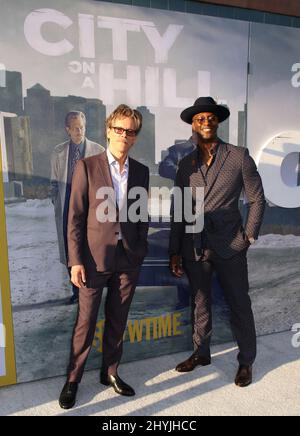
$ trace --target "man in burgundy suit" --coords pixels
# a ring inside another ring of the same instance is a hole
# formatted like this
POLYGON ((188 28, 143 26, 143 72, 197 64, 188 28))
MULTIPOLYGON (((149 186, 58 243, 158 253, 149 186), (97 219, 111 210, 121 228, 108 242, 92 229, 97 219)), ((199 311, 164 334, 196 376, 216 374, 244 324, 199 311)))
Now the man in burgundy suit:
POLYGON ((147 251, 148 217, 146 213, 146 219, 130 220, 130 213, 126 221, 122 218, 124 209, 127 213, 134 201, 128 194, 132 188, 140 188, 147 194, 149 187, 149 169, 128 156, 128 152, 135 142, 142 125, 142 114, 124 105, 120 105, 109 117, 106 122, 108 145, 106 152, 79 161, 74 172, 70 202, 68 228, 69 263, 72 283, 80 288, 78 314, 73 333, 70 359, 66 383, 59 398, 61 408, 68 409, 74 406, 79 382, 81 381, 85 364, 93 342, 99 308, 104 286, 108 289, 105 307, 105 325, 103 339, 103 357, 100 382, 107 386, 112 386, 118 394, 129 396, 135 395, 134 390, 119 377, 117 370, 122 356, 123 338, 130 306, 134 293, 142 263, 147 251), (110 203, 115 207, 115 216, 107 214, 110 203), (102 188, 113 193, 109 201, 107 196, 101 194, 102 188))

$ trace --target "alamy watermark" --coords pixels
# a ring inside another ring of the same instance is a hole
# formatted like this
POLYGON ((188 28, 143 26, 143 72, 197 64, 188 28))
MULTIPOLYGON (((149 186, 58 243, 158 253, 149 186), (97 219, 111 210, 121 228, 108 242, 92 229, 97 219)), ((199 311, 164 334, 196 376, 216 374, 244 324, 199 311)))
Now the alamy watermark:
POLYGON ((6 348, 6 329, 4 324, 0 323, 0 347, 2 348, 6 348))
POLYGON ((295 348, 300 348, 300 323, 295 323, 297 324, 294 324, 291 330, 294 334, 295 333, 292 338, 292 346, 295 348))
POLYGON ((170 222, 171 215, 174 223, 180 223, 184 222, 186 224, 185 233, 199 233, 203 230, 204 224, 204 188, 200 187, 191 188, 186 186, 183 190, 179 187, 175 187, 171 190, 166 187, 159 188, 157 187, 152 187, 149 194, 145 188, 139 187, 134 187, 129 190, 127 198, 125 197, 120 208, 117 207, 118 201, 115 190, 111 187, 100 187, 96 194, 96 198, 101 201, 96 210, 96 217, 99 223, 110 222, 129 222, 133 223, 149 221, 149 196, 152 201, 155 200, 159 208, 159 221, 164 222, 170 222), (131 202, 128 208, 128 201, 131 202))

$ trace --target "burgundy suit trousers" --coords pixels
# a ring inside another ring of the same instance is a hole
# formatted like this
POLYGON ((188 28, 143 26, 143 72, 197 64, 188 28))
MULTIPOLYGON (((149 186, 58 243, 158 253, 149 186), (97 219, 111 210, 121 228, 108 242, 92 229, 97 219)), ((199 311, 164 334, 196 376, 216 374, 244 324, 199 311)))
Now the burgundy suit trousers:
POLYGON ((70 360, 68 370, 68 382, 80 382, 82 377, 86 361, 92 346, 98 317, 98 313, 102 298, 103 288, 107 286, 107 295, 105 303, 105 323, 103 339, 103 349, 102 372, 111 374, 115 373, 121 359, 123 348, 123 336, 126 328, 128 315, 130 307, 134 294, 137 283, 141 265, 132 265, 126 255, 122 242, 120 240, 116 248, 115 259, 115 265, 113 271, 103 272, 98 272, 95 270, 89 270, 89 265, 86 266, 87 280, 87 287, 79 289, 79 301, 77 318, 74 329, 72 338, 70 360))

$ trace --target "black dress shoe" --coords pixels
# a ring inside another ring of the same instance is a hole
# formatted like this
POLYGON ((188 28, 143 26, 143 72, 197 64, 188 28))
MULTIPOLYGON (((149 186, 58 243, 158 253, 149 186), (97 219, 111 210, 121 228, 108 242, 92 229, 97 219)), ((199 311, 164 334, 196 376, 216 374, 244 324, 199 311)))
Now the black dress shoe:
POLYGON ((252 366, 250 365, 240 365, 235 379, 235 384, 240 387, 245 387, 249 386, 252 382, 252 366))
POLYGON ((106 386, 112 386, 116 393, 126 396, 134 396, 136 392, 117 375, 113 376, 114 375, 107 375, 101 374, 100 379, 101 384, 102 384, 106 386))
POLYGON ((60 407, 64 409, 68 409, 72 408, 75 404, 77 391, 78 387, 78 383, 76 382, 66 382, 63 388, 59 398, 59 403, 60 407))
POLYGON ((197 366, 207 366, 211 364, 211 359, 203 356, 198 355, 194 352, 188 359, 183 362, 182 362, 175 367, 176 371, 181 372, 189 372, 193 370, 197 366))

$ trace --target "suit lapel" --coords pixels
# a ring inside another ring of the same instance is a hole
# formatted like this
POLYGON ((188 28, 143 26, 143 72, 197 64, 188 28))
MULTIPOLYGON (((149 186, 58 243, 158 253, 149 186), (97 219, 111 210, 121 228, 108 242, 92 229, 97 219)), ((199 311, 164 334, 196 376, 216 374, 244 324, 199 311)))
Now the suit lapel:
POLYGON ((99 153, 98 158, 99 168, 102 174, 103 179, 106 187, 110 187, 114 189, 113 183, 109 167, 109 164, 106 152, 104 152, 100 154, 99 153))
POLYGON ((66 195, 66 189, 68 173, 68 168, 69 148, 69 141, 67 141, 63 144, 63 148, 62 150, 59 154, 59 170, 60 172, 59 179, 63 182, 61 183, 63 187, 61 194, 61 200, 62 210, 64 210, 65 199, 66 195))
POLYGON ((69 149, 69 145, 70 145, 69 141, 68 141, 64 143, 64 146, 62 150, 59 155, 60 168, 61 174, 61 180, 63 180, 66 184, 67 182, 68 167, 69 149))
POLYGON ((91 143, 86 137, 85 144, 85 151, 84 158, 89 157, 94 155, 91 143))
POLYGON ((224 143, 220 142, 216 160, 212 168, 208 173, 207 184, 207 188, 205 191, 205 200, 211 191, 217 179, 218 175, 222 168, 230 152, 227 147, 228 146, 224 143))
POLYGON ((196 188, 203 187, 205 188, 206 183, 202 173, 199 167, 198 154, 197 148, 196 150, 191 153, 190 167, 188 170, 190 174, 189 179, 190 177, 190 185, 192 189, 192 194, 195 201, 196 198, 196 188))
POLYGON ((130 189, 134 187, 134 160, 132 160, 129 156, 129 170, 128 174, 127 189, 127 197, 128 199, 128 194, 130 190, 130 189))

